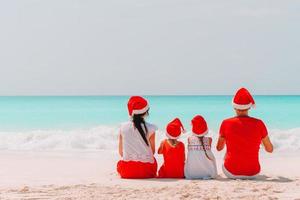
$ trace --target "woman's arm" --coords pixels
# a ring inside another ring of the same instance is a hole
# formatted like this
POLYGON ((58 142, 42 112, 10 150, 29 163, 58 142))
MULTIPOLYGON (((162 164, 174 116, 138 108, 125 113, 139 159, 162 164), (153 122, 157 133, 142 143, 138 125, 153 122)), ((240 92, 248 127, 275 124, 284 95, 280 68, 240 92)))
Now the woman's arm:
POLYGON ((119 153, 122 158, 123 156, 123 145, 122 136, 123 135, 119 134, 119 153))
POLYGON ((150 146, 152 150, 153 154, 155 154, 155 132, 152 134, 151 135, 149 139, 150 146))
POLYGON ((273 151, 273 146, 271 142, 269 137, 267 135, 266 137, 262 139, 262 142, 266 151, 270 153, 274 152, 273 151))
POLYGON ((158 154, 162 154, 163 150, 163 141, 162 141, 158 150, 158 154))
POLYGON ((216 149, 219 151, 223 150, 225 146, 225 138, 220 136, 218 139, 218 140, 217 144, 216 149))

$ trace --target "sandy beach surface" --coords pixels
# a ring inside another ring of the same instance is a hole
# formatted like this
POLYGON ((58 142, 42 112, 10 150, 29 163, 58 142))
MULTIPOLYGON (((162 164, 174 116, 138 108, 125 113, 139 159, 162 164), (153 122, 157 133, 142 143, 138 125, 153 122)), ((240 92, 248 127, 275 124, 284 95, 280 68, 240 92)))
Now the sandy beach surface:
MULTIPOLYGON (((289 153, 290 154, 280 153, 268 154, 263 152, 261 156, 262 173, 256 180, 230 180, 225 178, 221 170, 222 157, 222 153, 216 153, 219 176, 216 180, 189 180, 167 179, 129 180, 120 179, 115 172, 115 166, 118 156, 116 152, 103 151, 93 152, 26 152, 11 151, 0 153, 0 199, 93 199, 289 199, 300 200, 300 161, 299 152, 289 153)), ((158 156, 158 162, 161 163, 161 158, 158 156)))

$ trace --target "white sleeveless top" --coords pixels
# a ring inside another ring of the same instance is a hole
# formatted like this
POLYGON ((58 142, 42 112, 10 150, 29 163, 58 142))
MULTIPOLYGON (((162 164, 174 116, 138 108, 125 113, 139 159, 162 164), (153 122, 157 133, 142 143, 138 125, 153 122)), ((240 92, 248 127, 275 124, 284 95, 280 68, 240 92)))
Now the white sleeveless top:
MULTIPOLYGON (((129 122, 122 123, 120 127, 120 134, 122 135, 123 143, 123 160, 126 161, 138 161, 143 162, 154 163, 154 159, 151 147, 146 144, 139 132, 134 126, 133 122, 129 121, 129 122)), ((146 126, 148 130, 146 137, 149 141, 150 136, 154 134, 157 129, 158 128, 154 125, 146 122, 146 126)), ((143 124, 142 127, 143 129, 143 124)))
POLYGON ((188 139, 188 149, 187 160, 186 160, 184 172, 187 179, 206 179, 215 178, 217 175, 217 171, 215 158, 211 150, 211 148, 209 144, 209 138, 205 137, 203 137, 204 148, 202 145, 198 137, 196 136, 190 136, 188 139), (206 157, 203 147, 206 151, 208 155, 211 160, 206 157))

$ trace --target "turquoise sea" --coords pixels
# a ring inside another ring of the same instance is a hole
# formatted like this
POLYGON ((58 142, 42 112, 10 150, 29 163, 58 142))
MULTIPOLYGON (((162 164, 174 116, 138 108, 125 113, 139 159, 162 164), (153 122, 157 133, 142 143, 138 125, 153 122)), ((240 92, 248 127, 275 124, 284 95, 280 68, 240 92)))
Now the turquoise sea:
MULTIPOLYGON (((120 123, 128 120, 127 105, 128 96, 46 96, 36 97, 0 97, 0 151, 4 150, 31 151, 50 151, 54 150, 65 151, 97 151, 101 150, 116 151, 117 149, 118 127, 120 123)), ((150 115, 147 121, 156 124, 159 128, 156 139, 159 143, 165 136, 165 125, 171 120, 176 117, 181 118, 187 131, 190 131, 190 121, 194 115, 199 114, 203 115, 207 121, 210 129, 210 134, 215 142, 218 132, 219 126, 223 119, 234 116, 234 112, 231 104, 232 96, 146 96, 150 104, 150 115)), ((256 109, 251 110, 251 115, 263 119, 269 129, 269 133, 276 150, 300 150, 300 96, 255 96, 257 105, 256 109)), ((189 133, 183 134, 181 139, 185 140, 189 133)))
MULTIPOLYGON (((128 117, 126 104, 129 96, 48 96, 0 97, 0 98, 0 131, 14 131, 45 130, 54 129, 67 130, 96 127, 102 125, 115 126, 124 121, 128 120, 128 117)), ((148 121, 157 124, 162 130, 167 122, 176 117, 180 117, 187 127, 190 120, 194 115, 199 114, 203 115, 206 119, 211 129, 217 130, 222 119, 230 117, 234 115, 231 103, 232 96, 146 96, 150 104, 150 115, 148 121)), ((300 96, 255 96, 257 107, 251 111, 251 115, 263 119, 269 128, 274 129, 288 129, 300 127, 300 96)))

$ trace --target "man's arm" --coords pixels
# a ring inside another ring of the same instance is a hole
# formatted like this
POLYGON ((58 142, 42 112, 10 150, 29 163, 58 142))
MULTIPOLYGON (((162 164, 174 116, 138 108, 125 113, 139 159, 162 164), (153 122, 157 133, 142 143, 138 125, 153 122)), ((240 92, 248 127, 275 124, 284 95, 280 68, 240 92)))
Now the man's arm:
POLYGON ((262 139, 262 143, 264 146, 264 147, 267 152, 272 153, 273 151, 273 146, 271 142, 269 137, 267 136, 262 139))
POLYGON ((219 136, 217 144, 216 149, 219 151, 223 150, 225 146, 225 138, 221 136, 219 136))

